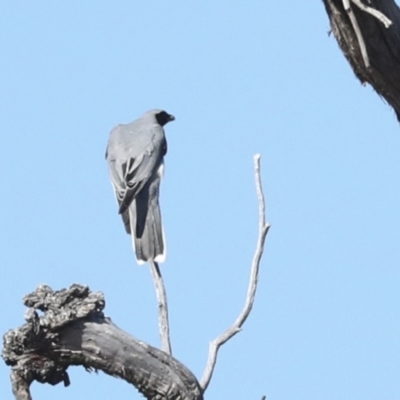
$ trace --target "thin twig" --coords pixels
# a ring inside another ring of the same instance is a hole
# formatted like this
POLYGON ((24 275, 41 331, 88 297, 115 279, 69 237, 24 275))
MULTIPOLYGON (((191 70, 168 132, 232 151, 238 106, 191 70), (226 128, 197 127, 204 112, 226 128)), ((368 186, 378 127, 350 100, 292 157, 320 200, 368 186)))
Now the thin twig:
POLYGON ((351 7, 351 2, 355 4, 358 8, 367 13, 371 15, 380 21, 384 24, 385 28, 389 28, 392 24, 392 21, 379 11, 373 8, 362 3, 361 0, 342 0, 343 6, 348 15, 358 42, 363 60, 366 68, 370 68, 370 63, 364 39, 359 26, 358 22, 354 13, 351 7))
POLYGON ((169 325, 168 312, 167 297, 161 273, 158 265, 155 261, 150 262, 151 271, 155 288, 158 304, 158 314, 159 330, 162 348, 163 351, 171 355, 172 355, 172 352, 170 340, 169 325))
POLYGON ((349 17, 358 42, 363 60, 366 68, 370 67, 369 57, 367 52, 365 43, 360 29, 357 20, 351 7, 350 2, 351 0, 342 0, 343 6, 349 17))
POLYGON ((389 28, 392 24, 392 21, 381 12, 373 8, 363 4, 360 0, 351 0, 352 2, 365 12, 371 15, 380 21, 384 24, 385 28, 389 28))
POLYGON ((253 259, 251 268, 250 279, 245 304, 243 309, 232 326, 220 335, 210 343, 208 359, 207 363, 200 385, 204 393, 210 382, 216 363, 218 351, 220 347, 240 331, 242 326, 246 320, 252 309, 253 304, 257 288, 259 267, 264 248, 265 239, 271 224, 265 223, 265 201, 261 183, 260 166, 260 154, 255 154, 254 159, 256 190, 259 206, 259 232, 256 249, 253 259))

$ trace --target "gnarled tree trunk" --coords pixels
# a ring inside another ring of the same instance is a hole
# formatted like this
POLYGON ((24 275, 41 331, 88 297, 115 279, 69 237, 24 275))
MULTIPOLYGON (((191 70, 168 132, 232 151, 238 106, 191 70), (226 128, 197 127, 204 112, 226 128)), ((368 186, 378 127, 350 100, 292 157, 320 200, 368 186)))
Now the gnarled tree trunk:
POLYGON ((88 369, 101 370, 110 375, 119 377, 134 385, 147 399, 196 400, 203 400, 203 392, 195 376, 181 363, 168 354, 132 337, 117 327, 102 313, 105 303, 102 292, 92 293, 87 286, 73 285, 68 289, 54 291, 48 286, 42 285, 34 292, 24 298, 24 304, 29 308, 25 316, 27 322, 18 329, 8 331, 4 336, 4 340, 2 357, 8 365, 12 366, 11 379, 14 396, 18 400, 31 400, 30 385, 34 380, 44 383, 69 385, 68 367, 72 365, 81 365, 88 369), (43 315, 39 316, 37 311, 41 311, 43 315))

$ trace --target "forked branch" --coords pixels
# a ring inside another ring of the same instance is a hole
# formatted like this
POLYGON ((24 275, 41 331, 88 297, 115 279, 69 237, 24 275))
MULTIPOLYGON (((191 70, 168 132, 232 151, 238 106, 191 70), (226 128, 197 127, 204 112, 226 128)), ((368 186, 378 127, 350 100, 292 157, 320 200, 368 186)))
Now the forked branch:
POLYGON ((352 9, 351 4, 352 2, 360 8, 360 9, 376 18, 384 24, 385 28, 389 28, 392 24, 392 21, 379 11, 371 7, 365 5, 359 0, 343 0, 343 6, 348 15, 354 30, 360 49, 361 54, 366 68, 370 68, 370 63, 369 58, 363 36, 360 29, 357 19, 352 9))
POLYGON ((265 239, 271 225, 265 221, 265 201, 262 188, 260 166, 260 155, 256 154, 254 157, 255 179, 259 208, 259 231, 257 244, 251 267, 250 279, 244 308, 239 315, 233 325, 215 339, 210 343, 208 360, 206 366, 200 385, 204 393, 210 382, 216 363, 219 348, 241 330, 242 326, 251 312, 257 288, 259 268, 261 259, 264 249, 265 239))
POLYGON ((101 370, 110 375, 120 377, 133 385, 149 400, 165 399, 196 400, 203 400, 203 394, 209 384, 216 362, 219 347, 240 331, 252 308, 257 287, 259 265, 263 252, 265 239, 270 226, 265 220, 265 204, 260 175, 260 156, 256 155, 254 159, 256 187, 259 205, 259 235, 251 269, 250 281, 244 308, 232 326, 210 344, 209 357, 201 385, 190 370, 170 355, 171 349, 169 338, 168 315, 166 293, 157 263, 151 265, 159 307, 159 322, 163 351, 157 349, 125 333, 115 325, 103 313, 105 302, 102 292, 91 292, 88 287, 75 284, 67 289, 56 291, 45 285, 39 286, 35 292, 25 296, 24 303, 28 308, 25 318, 26 323, 19 328, 9 331, 4 335, 2 357, 11 368, 11 381, 14 397, 18 400, 31 400, 30 386, 33 381, 55 385, 62 382, 66 386, 70 384, 67 370, 69 366, 82 365, 88 370, 101 370))

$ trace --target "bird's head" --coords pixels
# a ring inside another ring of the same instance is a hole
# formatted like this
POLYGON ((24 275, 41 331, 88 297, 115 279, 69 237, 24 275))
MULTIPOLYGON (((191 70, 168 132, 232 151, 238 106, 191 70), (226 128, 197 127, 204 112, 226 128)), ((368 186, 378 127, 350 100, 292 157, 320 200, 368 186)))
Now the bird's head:
POLYGON ((169 122, 175 120, 175 117, 172 115, 163 110, 154 110, 154 115, 157 122, 160 126, 164 126, 165 125, 169 122))

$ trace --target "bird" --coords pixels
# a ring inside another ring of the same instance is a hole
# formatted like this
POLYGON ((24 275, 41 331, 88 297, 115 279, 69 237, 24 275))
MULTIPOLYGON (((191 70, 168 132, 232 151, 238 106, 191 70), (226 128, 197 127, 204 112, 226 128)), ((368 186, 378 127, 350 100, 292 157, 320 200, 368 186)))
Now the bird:
POLYGON ((167 152, 167 141, 165 135, 164 126, 169 122, 176 120, 174 116, 161 109, 156 109, 145 112, 139 119, 127 124, 120 124, 111 130, 107 146, 105 157, 107 161, 111 182, 119 208, 118 212, 122 217, 126 232, 131 235, 133 248, 139 265, 148 262, 154 262, 161 263, 165 261, 166 255, 166 246, 159 203, 159 189, 164 170, 164 157, 167 152))

